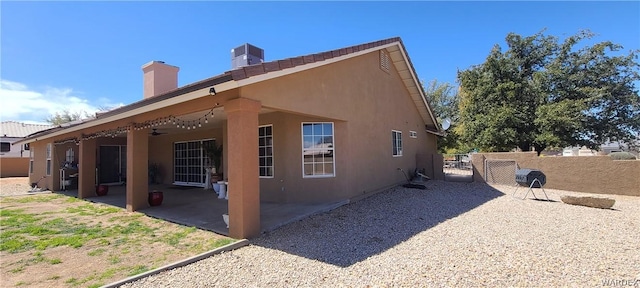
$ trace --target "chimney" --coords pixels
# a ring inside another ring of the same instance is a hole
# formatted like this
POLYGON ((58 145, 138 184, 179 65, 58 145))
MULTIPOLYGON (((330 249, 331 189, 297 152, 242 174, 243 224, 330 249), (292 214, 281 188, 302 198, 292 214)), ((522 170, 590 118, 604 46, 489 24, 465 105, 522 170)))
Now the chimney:
POLYGON ((260 64, 264 62, 264 50, 262 49, 247 43, 231 50, 231 57, 232 63, 231 65, 232 69, 236 69, 242 67, 256 64, 260 64))
POLYGON ((178 75, 179 67, 173 66, 166 64, 162 61, 152 61, 142 66, 143 74, 143 98, 145 99, 153 97, 167 92, 177 88, 178 86, 178 75))

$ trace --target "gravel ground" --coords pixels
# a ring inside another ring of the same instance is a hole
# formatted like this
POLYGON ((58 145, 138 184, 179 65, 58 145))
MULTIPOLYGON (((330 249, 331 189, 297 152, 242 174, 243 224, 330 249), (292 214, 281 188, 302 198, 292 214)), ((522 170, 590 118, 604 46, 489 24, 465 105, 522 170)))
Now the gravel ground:
POLYGON ((0 178, 0 196, 12 196, 25 195, 37 193, 41 193, 45 192, 48 193, 51 191, 35 192, 30 192, 31 188, 28 182, 29 182, 28 177, 9 177, 5 178, 0 178))
POLYGON ((563 204, 559 195, 594 195, 546 189, 553 202, 518 199, 511 197, 514 187, 492 187, 477 183, 459 183, 429 181, 427 190, 396 188, 343 207, 293 223, 251 241, 251 245, 127 284, 122 287, 346 287, 503 286, 531 286, 540 287, 573 286, 578 287, 607 285, 613 283, 640 286, 640 197, 597 195, 617 199, 613 211, 563 204))

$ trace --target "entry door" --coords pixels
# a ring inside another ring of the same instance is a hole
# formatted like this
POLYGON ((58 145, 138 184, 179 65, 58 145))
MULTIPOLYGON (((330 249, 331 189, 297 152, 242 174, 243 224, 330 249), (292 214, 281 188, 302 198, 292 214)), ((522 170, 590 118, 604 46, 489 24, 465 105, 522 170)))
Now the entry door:
POLYGON ((216 140, 197 140, 199 141, 177 142, 174 143, 174 184, 178 185, 197 186, 205 187, 205 172, 207 160, 204 152, 202 148, 203 143, 211 142, 216 140))
POLYGON ((112 145, 114 146, 99 146, 99 184, 105 184, 122 183, 124 178, 126 178, 126 146, 112 145))

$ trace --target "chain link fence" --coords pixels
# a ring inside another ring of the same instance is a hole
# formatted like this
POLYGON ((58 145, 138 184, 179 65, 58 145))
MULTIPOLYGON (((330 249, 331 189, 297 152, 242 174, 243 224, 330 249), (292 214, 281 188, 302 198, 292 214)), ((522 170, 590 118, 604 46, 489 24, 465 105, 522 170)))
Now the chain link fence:
POLYGON ((515 176, 517 168, 518 168, 516 160, 490 159, 486 159, 484 165, 484 169, 485 173, 484 178, 488 184, 496 184, 503 185, 516 186, 515 176))

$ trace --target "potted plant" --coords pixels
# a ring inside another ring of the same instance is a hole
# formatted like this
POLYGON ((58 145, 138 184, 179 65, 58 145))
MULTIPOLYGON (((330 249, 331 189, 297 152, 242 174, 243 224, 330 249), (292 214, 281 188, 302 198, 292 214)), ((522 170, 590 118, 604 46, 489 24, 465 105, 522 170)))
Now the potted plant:
POLYGON ((216 146, 215 141, 210 141, 212 142, 207 142, 203 143, 202 147, 206 156, 208 159, 209 164, 213 164, 211 171, 212 176, 211 181, 215 183, 222 178, 222 173, 220 168, 222 163, 223 147, 222 145, 216 146))
POLYGON ((156 184, 158 183, 157 180, 160 176, 160 165, 156 163, 150 163, 148 166, 148 180, 149 184, 156 184))
POLYGON ((96 195, 99 196, 104 196, 108 194, 109 186, 102 184, 100 184, 96 186, 96 195))
POLYGON ((153 190, 148 192, 148 202, 150 206, 160 206, 163 200, 163 191, 153 190))

